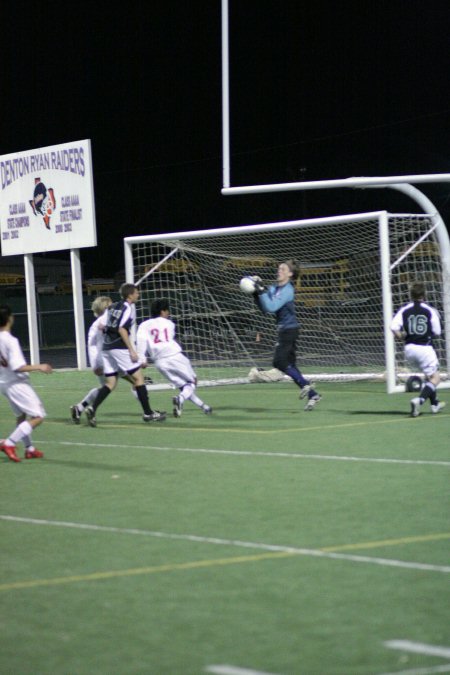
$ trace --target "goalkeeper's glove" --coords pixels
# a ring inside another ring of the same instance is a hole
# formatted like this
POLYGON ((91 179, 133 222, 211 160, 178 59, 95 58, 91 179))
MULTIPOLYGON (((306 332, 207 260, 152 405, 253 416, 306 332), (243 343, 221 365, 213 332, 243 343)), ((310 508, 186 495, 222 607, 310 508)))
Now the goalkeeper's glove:
POLYGON ((252 276, 251 278, 253 281, 255 285, 255 289, 254 294, 256 295, 260 295, 265 292, 265 288, 262 282, 262 281, 261 277, 257 276, 252 276))

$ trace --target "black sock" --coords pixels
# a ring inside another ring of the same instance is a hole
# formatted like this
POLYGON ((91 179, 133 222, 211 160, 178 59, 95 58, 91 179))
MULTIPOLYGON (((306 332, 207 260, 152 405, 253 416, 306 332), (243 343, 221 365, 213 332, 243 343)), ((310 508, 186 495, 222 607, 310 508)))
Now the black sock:
POLYGON ((145 384, 143 384, 135 387, 136 392, 141 405, 145 415, 150 415, 152 412, 149 402, 148 392, 145 384))
POLYGON ((92 402, 92 407, 95 411, 98 407, 107 397, 111 392, 111 391, 107 385, 103 385, 98 391, 97 395, 93 403, 92 402))
POLYGON ((429 396, 431 405, 435 405, 438 403, 437 392, 435 385, 429 382, 427 383, 429 390, 430 388, 430 392, 429 396))
POLYGON ((425 404, 425 401, 433 395, 433 390, 430 386, 429 382, 425 382, 425 383, 420 391, 419 397, 424 400, 423 401, 425 404))

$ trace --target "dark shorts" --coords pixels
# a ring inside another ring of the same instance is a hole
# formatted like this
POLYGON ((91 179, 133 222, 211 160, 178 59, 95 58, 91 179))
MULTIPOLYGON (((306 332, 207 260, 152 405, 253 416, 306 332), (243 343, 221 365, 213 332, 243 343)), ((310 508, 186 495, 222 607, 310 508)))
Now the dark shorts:
POLYGON ((299 332, 298 328, 294 328, 290 329, 286 329, 279 332, 273 360, 273 366, 283 372, 285 371, 288 366, 296 364, 296 344, 299 332))

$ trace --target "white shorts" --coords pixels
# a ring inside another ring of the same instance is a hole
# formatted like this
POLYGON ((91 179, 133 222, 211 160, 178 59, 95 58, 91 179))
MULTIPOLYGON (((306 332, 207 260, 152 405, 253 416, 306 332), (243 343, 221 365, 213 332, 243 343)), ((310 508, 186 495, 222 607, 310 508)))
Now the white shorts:
POLYGON ((115 375, 122 376, 138 370, 141 366, 140 362, 132 362, 128 349, 114 349, 110 350, 106 350, 102 352, 103 360, 103 366, 104 376, 107 377, 115 375))
MULTIPOLYGON (((106 382, 106 378, 104 374, 100 374, 102 375, 95 375, 100 385, 100 387, 104 385, 106 382)), ((121 371, 117 373, 119 377, 124 378, 128 376, 128 374, 121 371)))
POLYGON ((435 372, 439 370, 439 362, 434 348, 430 345, 406 344, 404 352, 408 364, 412 369, 421 371, 428 377, 432 376, 435 372))
POLYGON ((30 417, 46 417, 46 412, 41 401, 31 386, 26 382, 19 382, 7 385, 0 385, 0 391, 5 395, 9 402, 12 410, 16 417, 25 414, 30 417))
POLYGON ((196 375, 188 358, 181 352, 165 359, 161 359, 154 364, 158 371, 168 379, 171 383, 180 388, 189 383, 196 384, 196 375))

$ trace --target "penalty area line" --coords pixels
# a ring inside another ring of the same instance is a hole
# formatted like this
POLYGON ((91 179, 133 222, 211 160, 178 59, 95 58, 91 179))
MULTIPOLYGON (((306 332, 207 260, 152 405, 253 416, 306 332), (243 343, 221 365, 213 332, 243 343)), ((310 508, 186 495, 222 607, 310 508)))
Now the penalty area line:
POLYGON ((237 540, 226 539, 188 534, 181 534, 126 528, 119 528, 108 526, 61 521, 55 521, 21 517, 4 514, 0 514, 0 520, 24 523, 34 525, 71 528, 81 530, 152 537, 169 540, 185 541, 266 551, 292 554, 303 556, 339 560, 365 564, 371 564, 381 566, 441 573, 450 573, 450 566, 413 562, 352 554, 341 553, 324 549, 309 549, 237 540))

